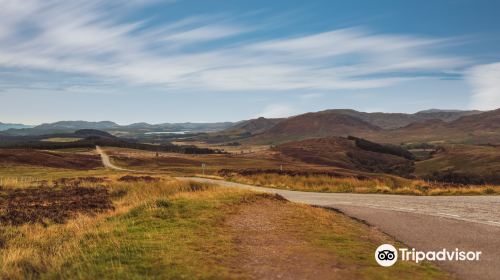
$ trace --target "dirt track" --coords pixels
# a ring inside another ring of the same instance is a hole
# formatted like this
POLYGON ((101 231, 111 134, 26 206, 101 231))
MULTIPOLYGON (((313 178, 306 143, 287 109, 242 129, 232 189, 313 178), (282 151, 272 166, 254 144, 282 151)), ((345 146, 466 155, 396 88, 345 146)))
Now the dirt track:
POLYGON ((500 267, 498 263, 500 256, 500 196, 451 196, 433 197, 390 195, 319 193, 291 191, 258 187, 218 180, 190 177, 185 178, 181 177, 177 179, 209 183, 230 187, 234 187, 279 194, 291 201, 336 209, 343 212, 352 217, 365 221, 400 240, 410 247, 414 247, 419 250, 440 250, 444 248, 451 250, 458 248, 462 250, 482 251, 481 261, 476 262, 436 262, 442 267, 464 279, 500 279, 500 267))
POLYGON ((111 163, 109 156, 98 146, 96 146, 96 149, 97 153, 101 156, 102 164, 107 168, 122 171, 131 171, 132 173, 132 170, 121 168, 111 163))

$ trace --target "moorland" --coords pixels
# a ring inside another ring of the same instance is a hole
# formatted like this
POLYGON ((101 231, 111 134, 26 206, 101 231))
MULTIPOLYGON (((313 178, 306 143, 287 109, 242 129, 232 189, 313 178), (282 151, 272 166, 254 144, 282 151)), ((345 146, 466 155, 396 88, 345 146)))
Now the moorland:
POLYGON ((416 279, 447 279, 453 276, 431 263, 398 263, 392 270, 380 269, 371 254, 380 243, 398 243, 395 239, 375 228, 337 212, 289 202, 279 196, 176 179, 183 176, 199 176, 274 188, 318 192, 340 192, 420 195, 499 195, 500 188, 500 110, 483 112, 430 110, 412 114, 365 113, 351 110, 329 110, 278 119, 261 118, 234 123, 149 125, 144 123, 122 126, 109 122, 61 122, 31 127, 10 126, 0 134, 0 279, 121 278, 237 278, 260 279, 278 275, 287 278, 294 276, 325 278, 334 269, 340 278, 364 279, 409 277, 416 279), (106 169, 95 147, 100 146, 112 163, 124 170, 106 169))

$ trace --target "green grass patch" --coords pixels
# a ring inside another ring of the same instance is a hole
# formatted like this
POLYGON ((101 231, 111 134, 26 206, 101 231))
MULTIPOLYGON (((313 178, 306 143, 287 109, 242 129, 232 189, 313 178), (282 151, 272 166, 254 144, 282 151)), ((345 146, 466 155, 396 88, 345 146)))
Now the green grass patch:
POLYGON ((48 278, 97 279, 217 279, 238 277, 241 273, 223 265, 225 260, 234 254, 233 244, 230 235, 224 232, 220 226, 230 210, 227 206, 236 205, 249 195, 238 192, 231 192, 214 194, 206 190, 203 194, 191 194, 170 198, 162 198, 136 207, 127 213, 110 219, 95 232, 86 235, 81 244, 81 254, 63 266, 62 270, 47 275, 48 278))

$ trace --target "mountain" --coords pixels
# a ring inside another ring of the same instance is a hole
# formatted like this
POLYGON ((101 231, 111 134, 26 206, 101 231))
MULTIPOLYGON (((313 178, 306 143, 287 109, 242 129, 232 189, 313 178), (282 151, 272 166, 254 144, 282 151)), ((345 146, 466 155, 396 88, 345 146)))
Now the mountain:
POLYGON ((376 132, 383 129, 359 118, 334 110, 329 110, 313 113, 308 113, 288 118, 278 123, 263 133, 252 137, 252 142, 265 143, 284 143, 282 142, 301 140, 311 138, 316 138, 336 136, 341 136, 356 135, 367 132, 376 132))
POLYGON ((150 132, 174 132, 185 131, 197 133, 224 130, 235 124, 231 122, 205 123, 192 123, 188 122, 184 123, 166 123, 160 124, 136 123, 122 126, 110 121, 91 122, 83 121, 60 121, 58 122, 41 124, 32 128, 13 129, 8 131, 7 134, 12 135, 36 135, 60 133, 71 133, 77 130, 86 129, 103 130, 114 134, 132 137, 150 132))
POLYGON ((38 130, 62 130, 60 131, 69 130, 92 129, 99 130, 103 130, 119 128, 120 126, 114 122, 108 121, 93 122, 81 121, 58 121, 60 122, 49 123, 45 123, 34 127, 33 129, 38 130))
POLYGON ((474 133, 478 131, 485 131, 493 133, 499 133, 500 127, 500 109, 490 111, 481 113, 462 117, 454 121, 449 124, 450 127, 455 128, 474 133))
POLYGON ((369 113, 346 109, 334 109, 326 111, 344 114, 358 118, 364 121, 384 129, 395 129, 403 127, 413 123, 436 119, 448 122, 454 121, 460 117, 482 113, 481 111, 471 111, 449 110, 444 110, 432 109, 418 112, 414 114, 396 113, 385 113, 379 112, 369 113))
POLYGON ((4 123, 0 122, 0 131, 3 131, 11 129, 17 129, 30 128, 33 126, 28 125, 20 124, 4 123))
POLYGON ((412 114, 392 113, 367 113, 344 109, 334 109, 300 115, 285 119, 259 134, 242 141, 254 144, 276 144, 304 139, 352 135, 383 143, 391 143, 395 144, 419 142, 442 141, 481 144, 491 143, 493 144, 500 143, 500 109, 486 112, 474 111, 440 110, 433 109, 412 114))
POLYGON ((276 125, 278 123, 284 120, 284 118, 267 118, 262 117, 254 119, 239 122, 227 129, 222 131, 227 133, 244 134, 254 135, 262 133, 276 125))
POLYGON ((154 127, 166 130, 177 131, 203 132, 217 131, 221 131, 230 127, 235 124, 231 122, 226 122, 204 123, 199 123, 185 122, 183 123, 166 123, 154 125, 154 127))
POLYGON ((72 133, 77 130, 86 129, 102 130, 117 136, 138 139, 148 138, 148 143, 155 143, 158 139, 174 139, 180 131, 185 139, 204 141, 211 143, 236 142, 252 144, 276 144, 313 138, 351 135, 382 143, 417 143, 435 141, 444 141, 458 143, 487 144, 500 144, 500 109, 486 112, 430 109, 413 114, 395 113, 369 113, 346 109, 333 109, 317 112, 304 114, 282 119, 257 118, 236 123, 229 122, 207 123, 168 123, 158 124, 138 123, 122 126, 110 121, 95 122, 77 121, 62 121, 54 123, 40 125, 32 128, 2 130, 2 134, 15 136, 66 133, 72 133))
POLYGON ((482 111, 476 110, 463 111, 459 110, 447 110, 432 109, 428 110, 420 111, 414 114, 414 116, 415 116, 422 119, 438 119, 442 120, 446 122, 451 122, 456 120, 462 117, 467 116, 475 115, 483 113, 482 111))
POLYGON ((500 144, 500 109, 484 112, 478 114, 466 115, 459 118, 453 121, 449 122, 437 119, 431 119, 423 122, 413 123, 401 128, 392 130, 384 131, 378 134, 364 135, 367 138, 374 141, 388 143, 416 143, 438 141, 442 141, 454 143, 485 144, 500 144))

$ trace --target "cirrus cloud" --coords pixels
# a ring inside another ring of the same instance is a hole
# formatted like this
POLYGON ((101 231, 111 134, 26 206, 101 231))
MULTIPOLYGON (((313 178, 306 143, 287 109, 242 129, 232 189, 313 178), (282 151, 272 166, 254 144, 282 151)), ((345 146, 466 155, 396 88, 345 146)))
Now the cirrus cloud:
POLYGON ((133 1, 133 5, 121 0, 87 0, 65 1, 57 0, 35 1, 0 0, 0 68, 44 71, 49 74, 54 72, 85 76, 99 83, 153 85, 175 90, 234 91, 334 90, 343 89, 366 89, 386 87, 412 79, 461 68, 470 63, 465 59, 446 55, 435 51, 450 40, 404 35, 378 34, 359 28, 350 28, 276 39, 259 39, 259 30, 233 20, 219 17, 192 17, 157 25, 148 24, 149 18, 131 21, 120 15, 156 1, 133 1), (245 43, 247 33, 255 33, 252 43, 245 43))

